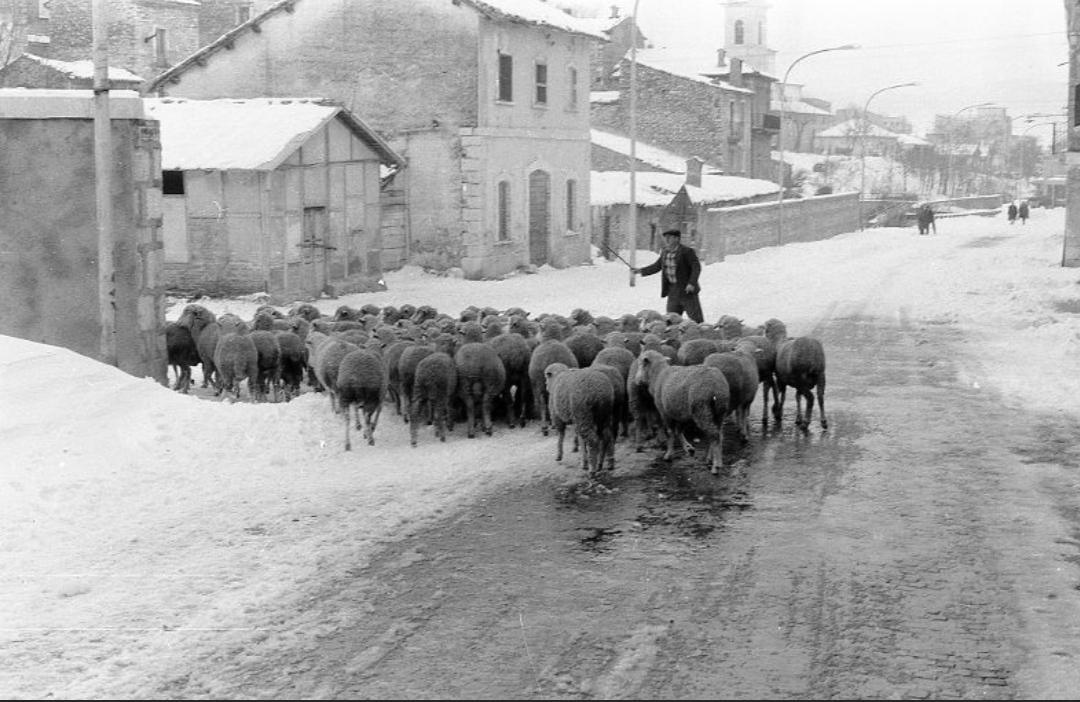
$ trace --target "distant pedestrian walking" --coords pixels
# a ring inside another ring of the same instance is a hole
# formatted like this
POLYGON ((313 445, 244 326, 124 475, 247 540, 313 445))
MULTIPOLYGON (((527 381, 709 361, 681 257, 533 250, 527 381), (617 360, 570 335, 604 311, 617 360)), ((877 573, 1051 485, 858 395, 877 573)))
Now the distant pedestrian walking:
POLYGON ((920 235, 928 235, 932 226, 936 235, 936 225, 934 212, 929 204, 924 204, 918 209, 917 216, 918 231, 920 235))
POLYGON ((1018 209, 1015 201, 1010 203, 1008 207, 1007 212, 1008 221, 1010 225, 1014 223, 1018 215, 1018 209))
POLYGON ((1029 216, 1029 207, 1028 202, 1025 200, 1019 204, 1018 214, 1022 224, 1026 224, 1026 222, 1029 216))

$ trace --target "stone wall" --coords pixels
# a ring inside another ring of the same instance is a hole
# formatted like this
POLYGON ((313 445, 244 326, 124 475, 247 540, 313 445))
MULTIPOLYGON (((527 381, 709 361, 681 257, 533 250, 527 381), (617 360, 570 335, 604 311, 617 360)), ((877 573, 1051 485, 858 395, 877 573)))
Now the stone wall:
POLYGON ((809 198, 784 200, 782 205, 772 202, 706 210, 699 218, 699 254, 704 264, 723 260, 726 255, 734 255, 765 247, 797 242, 822 240, 858 229, 858 193, 843 193, 809 198))

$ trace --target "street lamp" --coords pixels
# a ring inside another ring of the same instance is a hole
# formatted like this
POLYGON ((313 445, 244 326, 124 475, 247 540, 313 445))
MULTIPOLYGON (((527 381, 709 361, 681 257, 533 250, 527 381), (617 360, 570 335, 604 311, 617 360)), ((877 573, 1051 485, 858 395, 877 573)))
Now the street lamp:
POLYGON ((952 179, 952 166, 954 146, 953 141, 953 136, 954 126, 952 123, 961 113, 974 108, 993 106, 996 103, 990 102, 985 102, 966 106, 952 114, 948 127, 949 133, 949 147, 947 159, 946 180, 946 190, 945 195, 948 196, 950 189, 955 194, 955 188, 952 179))
POLYGON ((782 244, 783 222, 784 166, 784 142, 783 137, 786 109, 786 84, 791 71, 798 63, 804 59, 817 54, 833 51, 858 49, 860 45, 852 44, 847 44, 839 46, 831 47, 815 50, 802 55, 795 59, 788 67, 784 75, 783 81, 780 85, 780 125, 778 137, 779 156, 778 169, 779 173, 778 180, 779 190, 777 206, 778 221, 777 245, 782 244))
POLYGON ((918 82, 907 82, 888 86, 880 89, 871 94, 865 102, 861 117, 862 123, 859 136, 861 175, 859 203, 859 230, 864 229, 863 206, 863 200, 865 196, 865 137, 869 126, 867 118, 868 109, 872 99, 883 92, 897 88, 919 86, 918 82))

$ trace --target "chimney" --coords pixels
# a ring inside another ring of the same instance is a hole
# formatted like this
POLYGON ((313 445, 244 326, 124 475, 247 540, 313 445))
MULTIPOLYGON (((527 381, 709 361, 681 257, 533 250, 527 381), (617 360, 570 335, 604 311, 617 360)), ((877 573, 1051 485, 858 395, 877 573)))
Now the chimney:
POLYGON ((731 67, 729 73, 729 82, 736 86, 742 86, 742 72, 743 62, 741 58, 732 57, 731 62, 731 67))
POLYGON ((610 5, 611 11, 610 19, 617 19, 620 15, 620 11, 618 5, 610 5))
POLYGON ((702 168, 704 161, 695 156, 686 160, 686 185, 701 187, 702 183, 702 168))
POLYGON ((726 52, 724 48, 720 48, 716 50, 717 52, 717 68, 723 68, 725 65, 726 52))

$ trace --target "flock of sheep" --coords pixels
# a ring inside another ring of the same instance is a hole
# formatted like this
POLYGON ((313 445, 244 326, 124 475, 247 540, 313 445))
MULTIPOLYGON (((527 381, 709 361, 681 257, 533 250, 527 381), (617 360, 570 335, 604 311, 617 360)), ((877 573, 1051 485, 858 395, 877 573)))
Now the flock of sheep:
POLYGON ((493 419, 504 418, 511 428, 537 420, 545 437, 553 427, 557 435, 556 460, 562 460, 566 427, 572 426, 574 445, 590 478, 614 467, 614 445, 619 436, 629 438, 638 452, 653 438, 663 441, 666 461, 675 457, 677 440, 687 454, 694 455, 692 438, 706 446, 705 460, 714 475, 722 468, 722 427, 729 417, 743 441, 749 437, 751 404, 762 386, 762 426, 768 426, 770 395, 774 422, 781 423, 787 387, 796 390, 796 427, 808 431, 816 395, 822 429, 827 429, 824 401, 826 382, 824 349, 813 337, 788 338, 785 324, 774 318, 751 330, 738 319, 726 314, 715 324, 698 324, 676 315, 647 310, 613 319, 576 309, 568 316, 544 313, 532 319, 524 309, 467 308, 455 317, 425 305, 339 307, 331 317, 305 302, 285 314, 269 306, 260 307, 249 322, 227 313, 217 317, 201 304, 189 304, 166 331, 169 362, 176 379, 173 388, 186 393, 191 385, 191 366, 202 365, 203 385, 239 400, 245 379, 249 398, 258 401, 292 399, 305 384, 328 395, 332 411, 345 417, 345 450, 351 450, 350 428, 354 425, 372 445, 382 409, 388 403, 409 425, 411 446, 417 446, 420 425, 431 425, 440 441, 462 420, 470 439, 480 432, 492 435, 493 419))

